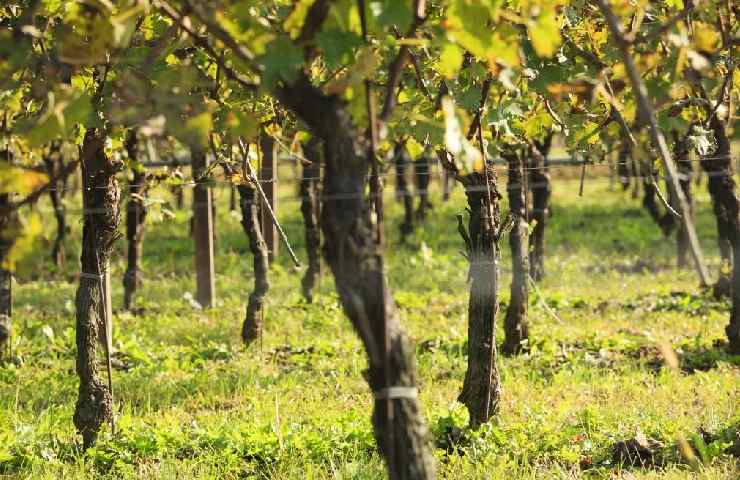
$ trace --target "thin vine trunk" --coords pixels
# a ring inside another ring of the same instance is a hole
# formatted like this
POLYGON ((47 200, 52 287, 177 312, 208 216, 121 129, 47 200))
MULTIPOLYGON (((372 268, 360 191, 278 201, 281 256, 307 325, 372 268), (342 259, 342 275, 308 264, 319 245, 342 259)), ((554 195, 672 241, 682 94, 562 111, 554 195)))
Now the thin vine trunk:
POLYGON ((404 215, 403 220, 400 226, 401 241, 404 242, 407 236, 413 233, 414 226, 413 221, 414 217, 413 200, 412 194, 407 182, 407 170, 411 163, 411 159, 404 143, 398 142, 395 147, 394 152, 394 159, 396 174, 396 188, 397 196, 402 200, 404 208, 404 215))
POLYGON ((550 213, 550 206, 551 188, 550 175, 546 164, 546 160, 551 144, 552 135, 549 135, 543 143, 532 146, 530 150, 531 154, 531 169, 529 173, 530 188, 532 192, 532 207, 531 218, 535 223, 531 233, 529 260, 530 275, 535 282, 541 280, 545 274, 545 235, 546 223, 550 213))
POLYGON ((320 214, 319 201, 319 190, 321 170, 321 141, 314 137, 303 146, 304 157, 307 162, 303 164, 303 168, 300 192, 302 200, 301 205, 301 210, 304 222, 306 249, 308 260, 308 267, 301 281, 303 295, 307 302, 311 303, 313 299, 313 293, 320 271, 320 231, 319 218, 320 214))
POLYGON ((732 269, 730 284, 727 293, 732 297, 732 307, 730 321, 726 328, 726 332, 729 342, 730 351, 736 354, 740 354, 740 200, 737 195, 735 181, 733 177, 732 161, 730 141, 727 135, 724 123, 717 115, 713 115, 709 125, 714 134, 718 147, 712 155, 702 159, 701 164, 708 177, 708 186, 716 219, 721 252, 724 264, 732 269))
MULTIPOLYGON (((14 226, 18 219, 16 211, 11 211, 9 214, 0 216, 0 360, 5 356, 5 352, 9 350, 9 344, 12 331, 12 273, 4 267, 10 251, 15 241, 14 226)), ((0 208, 4 210, 10 205, 10 195, 7 193, 0 193, 0 208)))
POLYGON ((83 186, 83 213, 84 217, 81 260, 81 274, 76 296, 76 337, 77 351, 76 370, 80 379, 79 394, 74 413, 74 423, 83 438, 84 449, 94 444, 102 424, 112 418, 113 410, 111 393, 98 372, 102 357, 100 339, 105 337, 105 305, 102 276, 107 265, 117 233, 120 216, 118 204, 120 193, 116 178, 117 164, 105 154, 105 133, 98 129, 89 129, 85 135, 81 151, 83 186))
MULTIPOLYGON (((693 199, 691 187, 691 182, 693 175, 693 170, 691 161, 689 157, 689 144, 685 137, 682 139, 678 137, 677 132, 674 132, 675 150, 676 163, 679 175, 679 183, 686 199, 690 213, 693 218, 693 199)), ((689 241, 687 232, 682 223, 678 222, 677 239, 677 265, 682 268, 690 266, 689 253, 689 241)), ((674 206, 677 200, 671 196, 671 204, 674 206)))
POLYGON ((242 339, 248 345, 259 338, 263 329, 262 320, 262 311, 264 307, 265 298, 269 288, 268 270, 269 270, 268 250, 261 231, 260 206, 260 200, 255 187, 246 183, 237 187, 239 195, 242 215, 241 225, 248 238, 250 250, 253 256, 254 288, 249 297, 242 329, 242 339))
MULTIPOLYGON (((147 211, 145 201, 148 191, 146 171, 134 168, 132 180, 129 185, 129 197, 126 212, 127 264, 127 269, 123 277, 124 297, 124 309, 131 310, 135 293, 141 284, 140 263, 143 249, 144 227, 147 211)), ((138 159, 136 136, 133 131, 128 139, 126 147, 130 159, 134 160, 138 159)))
POLYGON ((468 309, 468 363, 462 390, 458 400, 468 408, 470 426, 475 429, 498 413, 501 393, 500 378, 497 363, 497 351, 495 339, 496 319, 498 307, 497 298, 498 271, 497 260, 497 232, 500 222, 498 208, 499 195, 496 189, 494 170, 487 165, 487 172, 475 172, 462 177, 461 182, 464 186, 467 198, 469 219, 467 232, 463 226, 462 216, 458 216, 458 228, 466 244, 469 263, 470 294, 468 309))
POLYGON ((356 135, 346 104, 336 97, 326 95, 311 84, 304 75, 293 84, 278 89, 279 100, 306 122, 324 142, 325 171, 323 181, 323 202, 321 216, 321 226, 324 236, 324 256, 334 276, 340 303, 362 341, 368 357, 368 381, 375 398, 372 420, 376 441, 393 480, 432 479, 436 476, 428 430, 415 393, 416 377, 413 351, 401 328, 394 301, 386 282, 381 252, 372 231, 365 189, 369 165, 365 147, 356 135))
POLYGON ((623 191, 625 191, 629 188, 632 175, 630 168, 631 147, 628 141, 624 140, 619 149, 617 159, 617 173, 619 177, 619 181, 622 187, 623 191))
POLYGON ((529 297, 528 277, 529 273, 529 237, 525 206, 526 198, 523 186, 524 174, 523 158, 516 154, 504 155, 508 163, 508 181, 507 188, 511 213, 514 222, 509 237, 509 242, 512 258, 512 273, 510 303, 509 303, 504 324, 505 338, 502 348, 503 354, 518 354, 525 348, 529 337, 528 319, 527 317, 529 297))
MULTIPOLYGON (((62 193, 65 187, 62 181, 58 181, 48 189, 48 194, 51 201, 54 214, 57 225, 55 237, 51 252, 51 259, 55 266, 59 269, 63 268, 65 263, 65 253, 64 242, 67 234, 68 228, 66 224, 66 210, 62 198, 62 193)), ((55 178, 61 170, 63 166, 63 162, 59 144, 53 143, 49 155, 43 156, 43 161, 48 174, 50 178, 55 178)))
POLYGON ((432 207, 429 198, 429 186, 431 178, 431 172, 432 158, 430 152, 426 151, 414 162, 414 170, 415 186, 419 200, 419 204, 416 213, 416 217, 421 221, 425 220, 427 213, 432 207))

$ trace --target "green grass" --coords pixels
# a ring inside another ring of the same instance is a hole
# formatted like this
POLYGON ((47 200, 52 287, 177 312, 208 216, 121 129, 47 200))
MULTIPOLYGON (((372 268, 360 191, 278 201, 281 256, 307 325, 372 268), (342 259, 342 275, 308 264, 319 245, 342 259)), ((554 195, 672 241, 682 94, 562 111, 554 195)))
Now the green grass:
MULTIPOLYGON (((435 190, 433 215, 407 246, 398 246, 399 207, 388 193, 389 279, 407 332, 416 345, 421 403, 438 446, 436 453, 440 478, 541 478, 738 479, 740 465, 719 440, 707 449, 704 462, 692 469, 675 448, 680 437, 694 441, 700 428, 732 436, 740 423, 740 361, 714 345, 723 339, 730 306, 700 293, 695 273, 674 268, 675 240, 665 239, 630 194, 610 190, 604 178, 587 182, 584 197, 577 197, 578 181, 558 179, 554 182, 554 215, 547 230, 547 276, 531 303, 532 353, 516 358, 502 358, 503 396, 500 419, 450 446, 449 434, 466 425, 467 412, 456 400, 465 371, 467 273, 454 216, 465 207, 460 189, 444 204, 435 190), (634 437, 638 431, 665 444, 660 467, 626 468, 611 464, 611 444, 634 437), (663 368, 658 347, 663 342, 678 350, 681 370, 663 368), (555 315, 541 308, 546 301, 555 315)), ((115 356, 132 368, 113 372, 119 431, 114 435, 106 428, 96 448, 83 454, 71 420, 76 394, 73 299, 81 222, 71 219, 67 270, 53 273, 47 259, 48 240, 39 242, 33 256, 22 263, 15 288, 13 361, 0 366, 0 478, 309 478, 376 479, 385 473, 375 449, 369 419, 371 399, 361 373, 367 364, 360 343, 340 310, 329 273, 324 272, 315 304, 307 305, 300 298, 299 275, 283 253, 272 270, 264 336, 257 344, 245 350, 239 336, 245 301, 252 284, 251 257, 237 219, 227 212, 227 189, 217 189, 217 307, 204 311, 194 310, 183 295, 194 290, 193 247, 188 235, 188 211, 177 211, 174 219, 148 224, 144 258, 145 282, 136 302, 143 314, 115 313, 115 356)), ((294 185, 282 186, 280 216, 290 238, 302 256, 303 234, 294 185)), ((716 235, 707 194, 702 191, 697 201, 699 233, 714 275, 717 269, 716 235)), ((120 306, 124 243, 119 241, 113 266, 114 308, 120 306)), ((509 257, 504 239, 500 296, 504 310, 508 297, 509 257)))

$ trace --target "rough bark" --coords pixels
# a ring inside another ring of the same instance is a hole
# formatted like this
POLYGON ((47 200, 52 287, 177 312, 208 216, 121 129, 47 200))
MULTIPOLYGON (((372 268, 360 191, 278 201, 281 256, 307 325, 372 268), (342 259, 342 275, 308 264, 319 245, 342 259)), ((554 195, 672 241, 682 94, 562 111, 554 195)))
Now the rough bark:
POLYGON ((390 479, 435 479, 434 460, 430 446, 428 430, 417 397, 410 394, 385 398, 381 394, 387 386, 416 388, 416 376, 413 352, 401 328, 395 305, 382 268, 382 253, 372 232, 365 194, 366 179, 369 165, 364 147, 356 135, 346 104, 336 97, 324 95, 303 76, 295 83, 278 90, 281 102, 301 117, 324 142, 325 171, 323 185, 324 200, 321 215, 321 226, 324 237, 323 255, 334 276, 340 303, 362 341, 369 360, 368 382, 372 391, 376 392, 372 419, 375 437, 380 451, 386 461, 390 479))
MULTIPOLYGON (((60 269, 64 267, 65 261, 65 254, 64 243, 68 230, 66 223, 66 210, 62 198, 62 193, 65 187, 61 180, 50 187, 48 191, 57 225, 56 233, 51 252, 52 261, 56 267, 60 269)), ((48 174, 50 178, 55 178, 61 170, 63 166, 63 162, 60 150, 58 145, 54 142, 48 155, 43 156, 43 161, 48 174)))
POLYGON ((318 198, 321 172, 321 141, 314 137, 303 146, 304 157, 307 162, 303 164, 303 168, 300 192, 302 200, 301 205, 301 210, 304 222, 306 249, 308 260, 308 266, 301 282, 303 295, 307 302, 311 303, 313 299, 313 293, 320 271, 320 230, 319 219, 320 211, 318 198))
POLYGON ((488 172, 475 172, 462 177, 461 182, 465 188, 468 205, 469 220, 466 232, 460 215, 458 219, 460 232, 466 244, 469 262, 470 295, 468 309, 468 363, 462 390, 458 400, 468 408, 470 426, 476 428, 487 421, 498 412, 500 399, 500 378, 497 365, 497 351, 495 339, 497 309, 497 298, 498 269, 497 262, 497 231, 499 227, 498 194, 493 170, 488 166, 488 172))
POLYGON ((522 156, 515 154, 504 155, 508 163, 508 181, 507 188, 511 214, 513 218, 513 226, 509 236, 509 242, 512 258, 512 273, 510 301, 508 307, 504 324, 505 338, 502 348, 502 352, 509 355, 519 353, 525 348, 529 337, 527 312, 529 287, 528 283, 529 267, 529 251, 528 226, 526 218, 525 204, 526 198, 523 186, 524 174, 522 156))
POLYGON ((74 423, 83 438, 84 448, 90 448, 95 442, 101 425, 112 417, 112 399, 108 386, 102 381, 98 371, 101 358, 100 338, 105 336, 103 283, 101 277, 108 263, 120 218, 118 205, 120 192, 116 178, 117 164, 104 153, 105 133, 98 129, 91 129, 86 132, 81 150, 82 164, 84 217, 81 260, 81 274, 76 296, 76 337, 77 351, 76 370, 80 379, 79 394, 74 415, 74 423))
POLYGON ((400 226, 401 241, 404 242, 407 236, 412 233, 414 228, 413 221, 414 214, 413 207, 413 197, 407 181, 407 170, 411 163, 411 159, 404 143, 399 142, 395 145, 394 152, 394 159, 396 174, 396 188, 397 196, 402 200, 404 208, 404 215, 403 220, 400 226))
POLYGON ((238 185, 238 190, 242 215, 241 225, 248 238, 250 250, 253 256, 254 288, 250 294, 242 329, 242 339, 248 345, 260 337, 263 326, 261 315, 266 295, 269 289, 268 271, 269 267, 267 246, 262 235, 260 219, 260 201, 255 187, 248 184, 238 185))
MULTIPOLYGON (((124 297, 124 309, 131 310, 134 294, 141 284, 140 263, 142 254, 144 233, 144 227, 147 211, 145 204, 145 200, 148 191, 146 171, 134 167, 132 180, 129 185, 129 197, 126 212, 127 265, 127 269, 123 277, 124 297)), ((127 141, 126 147, 130 159, 134 160, 138 158, 136 135, 132 132, 127 141)))
POLYGON ((545 234, 546 222, 549 216, 551 191, 550 175, 546 165, 546 157, 549 153, 552 138, 550 135, 545 142, 535 145, 531 148, 529 183, 532 194, 532 204, 531 219, 535 222, 531 235, 529 261, 530 275, 535 282, 541 280, 545 274, 544 260, 545 254, 545 234))
POLYGON ((416 192, 419 197, 419 204, 416 213, 416 217, 421 221, 425 220, 427 212, 432 206, 429 200, 429 186, 431 178, 431 167, 433 160, 430 151, 426 150, 414 163, 414 175, 416 192))
POLYGON ((701 164, 708 177, 708 186, 716 219, 720 246, 724 263, 732 268, 732 272, 728 292, 732 300, 732 307, 730 321, 726 329, 730 350, 734 353, 740 353, 740 200, 737 195, 735 182, 733 174, 730 141, 727 136, 724 122, 715 114, 711 120, 709 126, 714 134, 718 147, 713 154, 702 159, 701 164))

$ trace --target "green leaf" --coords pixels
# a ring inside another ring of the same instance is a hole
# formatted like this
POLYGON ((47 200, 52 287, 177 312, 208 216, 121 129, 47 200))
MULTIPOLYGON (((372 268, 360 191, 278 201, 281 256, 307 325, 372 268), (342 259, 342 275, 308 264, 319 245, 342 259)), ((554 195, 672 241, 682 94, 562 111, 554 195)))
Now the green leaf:
POLYGON ((382 29, 393 26, 397 27, 401 31, 405 31, 409 26, 412 20, 412 13, 409 0, 384 0, 370 3, 370 8, 375 18, 378 25, 382 29))
POLYGON ((320 32, 316 37, 316 42, 319 47, 324 53, 324 57, 327 67, 332 70, 344 64, 350 63, 354 57, 353 52, 362 45, 362 38, 356 33, 333 28, 320 32))
POLYGON ((235 111, 232 111, 227 114, 225 121, 225 126, 232 135, 244 138, 246 142, 256 137, 259 132, 259 124, 256 118, 248 113, 235 111))
POLYGON ((268 89, 272 89, 278 81, 284 81, 289 82, 295 79, 303 64, 304 60, 302 50, 295 45, 291 40, 284 36, 280 36, 269 44, 266 49, 266 53, 259 59, 264 67, 264 72, 262 76, 262 82, 268 89))

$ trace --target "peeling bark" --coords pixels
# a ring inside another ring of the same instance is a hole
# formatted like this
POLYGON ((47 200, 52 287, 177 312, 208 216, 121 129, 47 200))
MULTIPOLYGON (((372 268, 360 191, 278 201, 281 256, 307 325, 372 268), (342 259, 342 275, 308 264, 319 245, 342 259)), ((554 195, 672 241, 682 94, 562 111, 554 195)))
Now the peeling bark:
POLYGON ((311 303, 313 299, 313 293, 320 271, 320 249, 321 245, 319 219, 320 211, 318 198, 321 172, 321 141, 314 137, 303 146, 304 157, 309 163, 304 163, 300 191, 302 200, 301 209, 304 222, 306 249, 308 260, 308 267, 301 281, 303 295, 307 302, 311 303))
MULTIPOLYGON (((148 192, 147 175, 143 168, 134 168, 132 179, 129 186, 129 198, 126 211, 127 264, 127 269, 123 277, 124 297, 124 309, 131 310, 134 294, 141 284, 140 263, 142 254, 145 222, 147 210, 144 202, 148 192)), ((138 156, 136 134, 132 131, 127 141, 126 147, 130 159, 136 160, 138 156)))
MULTIPOLYGON (((77 351, 76 370, 80 379, 79 394, 74 413, 74 423, 83 438, 83 446, 87 449, 95 443, 101 425, 112 417, 113 411, 111 394, 107 385, 103 383, 98 371, 102 354, 99 339, 105 336, 103 283, 101 279, 81 276, 76 296, 76 337, 77 351)), ((104 153, 105 133, 98 129, 91 129, 86 132, 81 149, 84 217, 81 260, 81 272, 94 276, 102 276, 107 265, 117 233, 120 216, 118 205, 120 195, 116 175, 118 165, 104 153)))
POLYGON ((487 165, 488 172, 475 172, 462 177, 461 182, 465 188, 468 204, 469 222, 466 232, 462 220, 462 216, 458 216, 459 230, 466 244, 469 262, 470 295, 468 309, 468 364, 463 386, 458 400, 468 408, 470 427, 476 428, 497 414, 501 396, 500 377, 497 365, 497 351, 495 339, 497 308, 498 267, 497 262, 497 232, 500 227, 498 204, 500 196, 496 189, 495 172, 487 165))
POLYGON ((400 227, 401 241, 404 242, 407 236, 412 233, 414 228, 413 221, 414 214, 413 209, 413 198, 407 182, 407 170, 411 162, 409 154, 404 143, 399 142, 395 145, 394 152, 394 160, 396 172, 396 188, 397 196, 402 200, 404 208, 404 217, 400 227))
MULTIPOLYGON (((322 189, 326 198, 332 199, 322 204, 321 225, 324 236, 323 254, 334 276, 340 303, 362 341, 369 360, 368 381, 372 392, 382 392, 386 386, 417 387, 413 352, 401 328, 394 301, 387 286, 382 264, 382 253, 372 232, 365 192, 369 163, 365 154, 366 150, 356 135, 346 104, 336 97, 325 95, 303 75, 293 84, 282 87, 277 92, 281 102, 301 117, 324 142, 325 170, 322 189)), ((376 441, 392 479, 435 479, 434 459, 429 442, 429 435, 418 399, 413 394, 389 399, 376 394, 372 419, 376 441)))
POLYGON ((509 236, 509 241, 512 258, 512 273, 510 303, 509 303, 504 324, 505 338, 502 348, 504 354, 518 354, 525 348, 529 337, 528 318, 528 299, 529 287, 528 283, 529 267, 529 237, 525 206, 526 197, 523 186, 524 172, 523 158, 519 155, 513 153, 504 156, 508 163, 508 181, 507 188, 511 214, 513 218, 513 226, 509 236))

